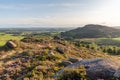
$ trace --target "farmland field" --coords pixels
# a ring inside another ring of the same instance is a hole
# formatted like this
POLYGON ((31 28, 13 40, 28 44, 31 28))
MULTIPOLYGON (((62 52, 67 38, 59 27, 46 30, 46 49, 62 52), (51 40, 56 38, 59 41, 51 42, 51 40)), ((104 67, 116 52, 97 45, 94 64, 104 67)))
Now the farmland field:
POLYGON ((0 33, 0 46, 4 46, 6 42, 6 41, 11 40, 19 40, 23 38, 23 36, 14 36, 10 34, 0 33))
POLYGON ((92 43, 93 42, 99 45, 107 45, 116 46, 120 47, 120 38, 88 38, 86 39, 80 39, 80 41, 88 42, 92 43))

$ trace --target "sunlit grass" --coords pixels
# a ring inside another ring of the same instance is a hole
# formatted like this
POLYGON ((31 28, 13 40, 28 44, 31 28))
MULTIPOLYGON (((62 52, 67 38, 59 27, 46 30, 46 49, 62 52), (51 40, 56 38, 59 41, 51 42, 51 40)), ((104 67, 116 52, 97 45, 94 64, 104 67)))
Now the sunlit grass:
POLYGON ((9 34, 4 34, 4 36, 1 32, 0 34, 0 46, 1 46, 5 45, 6 41, 11 40, 19 40, 23 38, 23 36, 13 36, 9 34))

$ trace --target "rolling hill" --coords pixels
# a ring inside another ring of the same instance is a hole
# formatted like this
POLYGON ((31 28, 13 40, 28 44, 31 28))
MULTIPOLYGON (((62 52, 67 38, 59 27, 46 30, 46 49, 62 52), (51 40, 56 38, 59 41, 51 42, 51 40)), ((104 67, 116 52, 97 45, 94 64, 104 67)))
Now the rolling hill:
POLYGON ((120 29, 116 29, 111 27, 100 25, 88 24, 90 25, 86 25, 83 27, 79 27, 79 28, 64 32, 61 33, 61 36, 64 38, 70 39, 73 38, 77 39, 82 38, 103 38, 116 37, 120 37, 120 29))

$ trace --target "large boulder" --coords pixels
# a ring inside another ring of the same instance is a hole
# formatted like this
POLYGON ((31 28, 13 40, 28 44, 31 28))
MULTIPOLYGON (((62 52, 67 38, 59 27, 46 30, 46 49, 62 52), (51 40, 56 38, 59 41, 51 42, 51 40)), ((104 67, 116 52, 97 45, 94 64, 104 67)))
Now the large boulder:
POLYGON ((13 41, 7 41, 6 45, 4 45, 8 48, 16 48, 17 47, 17 43, 16 45, 13 41))
POLYGON ((117 70, 114 75, 114 77, 119 78, 120 78, 120 70, 117 70))
POLYGON ((62 73, 64 69, 69 68, 78 68, 76 67, 84 66, 86 69, 87 76, 91 78, 91 80, 103 79, 106 80, 111 80, 111 79, 116 71, 117 69, 118 71, 119 66, 118 66, 112 61, 107 59, 101 58, 94 58, 96 59, 91 59, 79 61, 70 65, 69 65, 62 70, 61 70, 55 75, 60 75, 62 73))

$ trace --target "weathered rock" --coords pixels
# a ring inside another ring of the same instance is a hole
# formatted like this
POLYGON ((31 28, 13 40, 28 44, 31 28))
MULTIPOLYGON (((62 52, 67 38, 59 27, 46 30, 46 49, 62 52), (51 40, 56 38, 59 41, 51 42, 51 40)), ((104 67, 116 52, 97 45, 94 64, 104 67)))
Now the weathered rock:
POLYGON ((48 56, 54 56, 55 55, 51 50, 48 54, 48 56))
MULTIPOLYGON (((102 79, 106 80, 110 80, 113 76, 116 71, 116 70, 120 67, 118 66, 112 61, 107 59, 99 58, 94 58, 96 59, 91 59, 79 61, 66 67, 65 66, 65 70, 67 68, 78 68, 76 67, 84 66, 86 69, 87 75, 93 80, 102 79)), ((64 70, 60 70, 57 74, 58 75, 62 73, 63 71, 64 70)))
POLYGON ((70 57, 72 58, 67 59, 73 63, 83 60, 82 58, 74 58, 70 57))
POLYGON ((117 70, 114 75, 114 77, 119 78, 120 78, 120 70, 117 70))
POLYGON ((72 62, 68 61, 63 61, 62 63, 65 67, 72 64, 72 62))
POLYGON ((59 53, 64 54, 64 52, 62 48, 58 47, 57 50, 59 53))
POLYGON ((5 46, 9 48, 16 48, 18 46, 12 41, 7 41, 6 45, 5 46))

